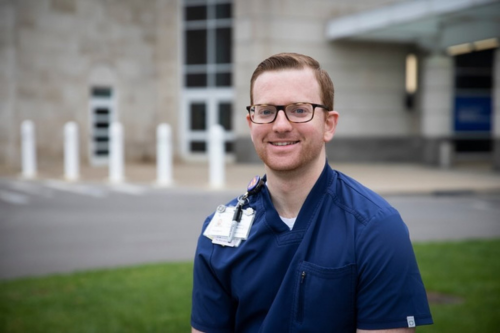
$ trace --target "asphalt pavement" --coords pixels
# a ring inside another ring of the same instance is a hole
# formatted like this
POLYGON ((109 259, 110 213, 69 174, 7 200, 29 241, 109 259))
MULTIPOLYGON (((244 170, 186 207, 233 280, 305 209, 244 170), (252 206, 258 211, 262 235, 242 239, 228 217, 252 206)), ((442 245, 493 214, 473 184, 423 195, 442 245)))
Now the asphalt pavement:
MULTIPOLYGON (((219 205, 242 193, 251 177, 265 173, 261 164, 226 164, 224 185, 215 188, 209 184, 209 168, 205 163, 191 163, 174 165, 173 183, 167 186, 157 184, 155 165, 126 165, 124 182, 119 184, 109 183, 107 168, 82 167, 79 181, 64 180, 62 167, 41 165, 37 178, 25 181, 18 170, 9 170, 0 167, 0 279, 49 274, 103 267, 110 267, 162 261, 191 260, 204 218, 219 205)), ((412 164, 360 164, 332 163, 332 167, 349 175, 382 195, 399 210, 410 229, 412 240, 421 241, 500 237, 500 175, 483 164, 465 165, 451 169, 442 169, 412 164)))

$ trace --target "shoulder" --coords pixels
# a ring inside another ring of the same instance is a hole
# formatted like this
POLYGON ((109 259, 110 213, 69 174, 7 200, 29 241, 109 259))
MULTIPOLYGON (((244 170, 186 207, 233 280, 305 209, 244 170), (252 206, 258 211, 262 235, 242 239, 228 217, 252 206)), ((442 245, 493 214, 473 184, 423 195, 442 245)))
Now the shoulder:
POLYGON ((350 215, 353 218, 348 219, 356 231, 355 234, 356 244, 367 249, 368 254, 375 248, 382 248, 391 244, 390 248, 395 249, 407 248, 410 244, 409 239, 409 231, 397 210, 378 194, 358 182, 352 178, 335 170, 335 180, 329 188, 333 204, 343 210, 346 215, 350 215))
POLYGON ((333 180, 327 190, 331 198, 333 204, 337 206, 346 212, 353 215, 360 223, 366 224, 370 221, 377 218, 383 218, 387 216, 395 215, 399 216, 398 211, 393 207, 381 196, 352 178, 343 173, 336 170, 332 170, 333 176, 333 180))

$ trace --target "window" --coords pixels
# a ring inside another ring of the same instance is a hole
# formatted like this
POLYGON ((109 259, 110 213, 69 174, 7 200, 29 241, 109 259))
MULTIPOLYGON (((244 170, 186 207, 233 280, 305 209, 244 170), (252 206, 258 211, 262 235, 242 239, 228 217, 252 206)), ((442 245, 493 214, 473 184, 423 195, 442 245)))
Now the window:
POLYGON ((455 144, 456 152, 491 152, 493 148, 491 136, 491 132, 493 127, 493 104, 492 93, 494 85, 493 77, 494 59, 494 49, 467 53, 458 55, 454 57, 455 69, 454 86, 455 90, 454 107, 454 130, 457 137, 455 144))
POLYGON ((184 85, 189 88, 212 87, 230 87, 232 83, 231 77, 232 49, 232 22, 231 17, 232 5, 230 1, 226 0, 207 0, 203 1, 191 0, 185 0, 184 15, 185 31, 184 35, 185 39, 185 64, 184 85))
POLYGON ((233 143, 234 137, 232 119, 233 108, 232 69, 232 5, 231 0, 183 0, 184 29, 182 33, 184 41, 183 52, 183 107, 180 120, 182 130, 181 139, 181 150, 184 157, 205 159, 209 149, 209 133, 212 126, 219 123, 224 129, 224 136, 226 151, 229 155, 234 151, 233 143))
POLYGON ((202 103, 195 103, 191 104, 190 116, 191 120, 191 130, 206 130, 206 104, 202 103))
POLYGON ((106 164, 107 162, 109 154, 110 132, 110 125, 114 119, 114 113, 115 109, 114 102, 113 89, 109 87, 100 86, 96 86, 90 88, 90 120, 91 132, 90 153, 90 157, 92 165, 106 164))

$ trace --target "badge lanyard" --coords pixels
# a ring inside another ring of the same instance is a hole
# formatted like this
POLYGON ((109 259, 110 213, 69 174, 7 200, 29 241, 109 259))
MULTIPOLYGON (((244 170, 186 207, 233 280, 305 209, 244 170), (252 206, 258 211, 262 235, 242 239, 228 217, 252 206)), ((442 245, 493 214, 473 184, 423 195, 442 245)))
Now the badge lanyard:
POLYGON ((237 203, 235 207, 227 207, 224 205, 220 205, 217 209, 212 219, 206 229, 204 235, 212 240, 212 243, 226 246, 235 247, 239 246, 242 240, 246 240, 253 222, 255 215, 255 211, 250 207, 244 210, 243 207, 248 200, 248 197, 258 192, 264 184, 264 182, 259 176, 255 176, 250 182, 247 187, 247 191, 237 199, 237 203))
POLYGON ((259 191, 264 182, 259 176, 255 176, 247 186, 247 192, 238 198, 238 202, 235 209, 231 225, 230 232, 228 238, 228 242, 232 242, 236 231, 237 226, 240 222, 242 217, 242 208, 249 195, 256 193, 259 191))

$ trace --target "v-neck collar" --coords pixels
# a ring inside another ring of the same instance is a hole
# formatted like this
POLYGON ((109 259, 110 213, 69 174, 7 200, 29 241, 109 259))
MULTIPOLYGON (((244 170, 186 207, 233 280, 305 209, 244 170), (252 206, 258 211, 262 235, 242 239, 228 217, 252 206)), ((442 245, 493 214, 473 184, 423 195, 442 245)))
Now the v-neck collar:
POLYGON ((327 162, 325 162, 325 166, 320 176, 306 198, 300 210, 296 221, 292 230, 282 221, 272 202, 268 187, 264 186, 261 193, 262 197, 263 205, 265 212, 265 222, 277 236, 280 242, 293 242, 300 241, 311 222, 312 222, 317 214, 317 210, 322 201, 325 193, 330 184, 333 180, 333 172, 327 162))

